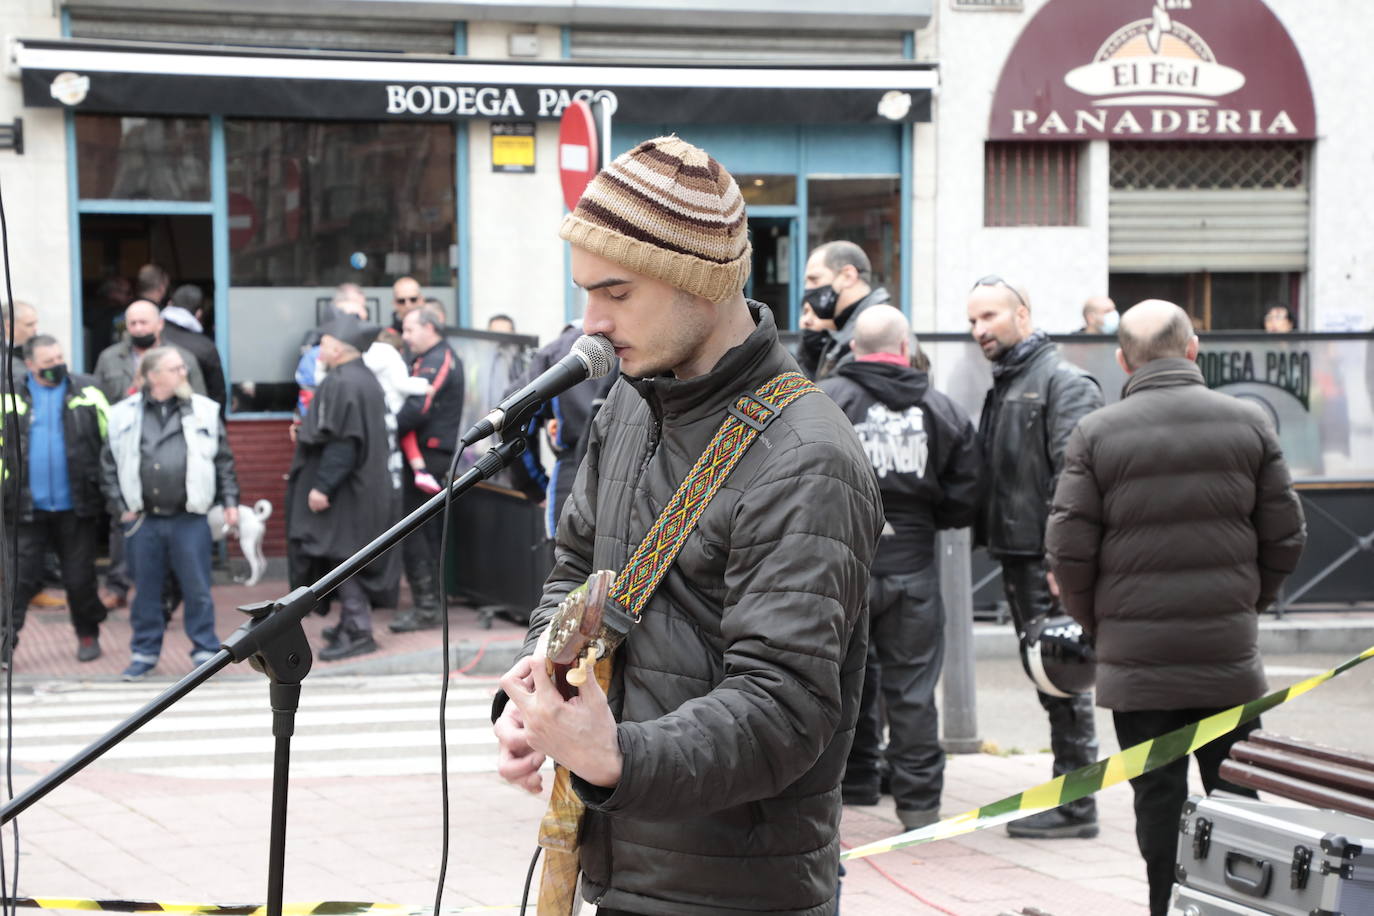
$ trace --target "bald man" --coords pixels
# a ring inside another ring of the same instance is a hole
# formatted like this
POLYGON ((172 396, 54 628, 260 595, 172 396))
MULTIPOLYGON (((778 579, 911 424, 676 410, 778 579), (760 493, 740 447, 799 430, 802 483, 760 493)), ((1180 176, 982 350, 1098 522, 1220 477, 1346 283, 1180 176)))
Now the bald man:
MULTIPOLYGON (((15 300, 13 312, 13 337, 11 341, 10 357, 16 389, 23 382, 28 369, 25 361, 24 346, 38 331, 38 315, 33 306, 26 302, 15 300)), ((10 336, 10 309, 0 309, 0 321, 4 321, 4 334, 10 336)))
MULTIPOLYGON (((158 306, 151 301, 140 299, 130 304, 124 311, 126 338, 106 348, 98 357, 94 372, 98 384, 108 401, 113 404, 136 392, 135 381, 139 362, 150 349, 163 345, 162 335, 164 323, 158 306)), ((181 347, 175 347, 182 355, 188 369, 188 380, 195 394, 206 395, 206 388, 200 366, 194 355, 181 347)))
MULTIPOLYGON (((977 280, 970 292, 967 305, 971 334, 992 366, 993 384, 984 403, 978 431, 989 473, 975 534, 977 540, 1001 566, 1003 586, 1024 656, 1033 650, 1040 624, 1061 614, 1049 589, 1044 562, 1043 532, 1068 437, 1080 419, 1102 405, 1101 391, 1094 378, 1063 359, 1056 344, 1033 325, 1029 292, 993 274, 977 280)), ((1038 699, 1049 719, 1054 775, 1059 776, 1096 761, 1098 754, 1092 698, 1076 684, 1045 683, 1037 680, 1038 699)), ((1020 838, 1093 838, 1099 833, 1094 799, 1090 797, 1007 824, 1007 833, 1020 838)))
POLYGON ((1103 334, 1114 334, 1118 328, 1120 317, 1113 300, 1105 296, 1095 296, 1086 300, 1082 310, 1084 326, 1074 333, 1103 334))
MULTIPOLYGON (((1047 555, 1065 608, 1097 641, 1097 704, 1112 710, 1119 746, 1126 748, 1265 694, 1266 683, 1257 642, 1257 613, 1268 606, 1298 562, 1306 538, 1303 513, 1272 426, 1259 406, 1208 389, 1195 361, 1199 345, 1186 312, 1172 303, 1149 299, 1125 311, 1116 358, 1129 377, 1121 401, 1083 418, 1069 440, 1046 534, 1047 555)), ((1188 790, 1186 758, 1130 781, 1134 790, 1137 842, 1146 863, 1152 916, 1166 915, 1173 878, 1178 825, 1188 790)), ((1255 795, 1220 778, 1219 767, 1233 744, 1260 725, 1257 718, 1194 752, 1205 788, 1255 795)))
POLYGON ((399 335, 402 330, 405 315, 425 305, 425 297, 418 281, 408 276, 403 276, 393 283, 393 314, 392 329, 399 335))
POLYGON ((886 753, 897 817, 908 830, 938 821, 944 763, 934 695, 943 660, 943 614, 935 557, 935 531, 970 526, 976 513, 981 460, 971 419, 953 401, 930 387, 928 373, 911 368, 912 334, 904 314, 889 305, 873 304, 856 316, 851 344, 852 357, 820 383, 853 424, 879 482, 886 521, 871 570, 868 660, 856 731, 841 789, 846 804, 875 805, 880 801, 881 692, 890 732, 886 753))

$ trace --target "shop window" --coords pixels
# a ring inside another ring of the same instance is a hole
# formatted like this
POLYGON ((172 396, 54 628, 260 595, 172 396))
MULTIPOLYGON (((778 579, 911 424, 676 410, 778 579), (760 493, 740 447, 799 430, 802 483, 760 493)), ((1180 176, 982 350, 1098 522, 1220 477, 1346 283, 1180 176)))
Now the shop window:
POLYGON ((987 142, 985 146, 985 225, 991 227, 1036 226, 1081 226, 1079 196, 1079 161, 1083 144, 1051 142, 987 142))
POLYGON ((902 308, 903 284, 901 265, 901 211, 900 180, 898 176, 852 178, 809 178, 807 186, 807 251, 827 241, 846 240, 859 245, 869 257, 872 269, 871 285, 886 288, 895 307, 902 308))
POLYGON ((78 165, 79 196, 83 199, 157 200, 168 201, 209 201, 209 124, 205 118, 128 117, 79 114, 75 116, 78 165))
POLYGON ((302 342, 319 321, 320 307, 338 283, 351 282, 363 287, 382 323, 391 320, 390 284, 403 275, 417 278, 427 295, 439 298, 453 319, 453 248, 455 240, 455 133, 452 124, 267 121, 230 120, 225 125, 228 187, 228 221, 231 262, 229 373, 236 409, 243 411, 288 411, 297 399, 294 374, 302 342))
POLYGON ((1110 186, 1114 190, 1268 190, 1304 188, 1307 184, 1309 145, 1305 143, 1247 142, 1112 142, 1110 149, 1110 186))
POLYGON ((742 174, 735 177, 747 206, 791 206, 796 204, 797 181, 795 175, 751 174, 742 174))
POLYGON ((1302 273, 1293 272, 1203 272, 1185 273, 1112 273, 1109 278, 1109 294, 1121 309, 1145 299, 1162 299, 1176 303, 1187 311, 1198 330, 1259 330, 1263 328, 1265 314, 1271 307, 1284 306, 1297 316, 1302 273))
POLYGON ((451 124, 230 121, 226 125, 232 280, 235 286, 320 286, 352 281, 366 287, 384 285, 403 275, 413 275, 424 284, 451 285, 450 245, 454 242, 454 132, 451 124))

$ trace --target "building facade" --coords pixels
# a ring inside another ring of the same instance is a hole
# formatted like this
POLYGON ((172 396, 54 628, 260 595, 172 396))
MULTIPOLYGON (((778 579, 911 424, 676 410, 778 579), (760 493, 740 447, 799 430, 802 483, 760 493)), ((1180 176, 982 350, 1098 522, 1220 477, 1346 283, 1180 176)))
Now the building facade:
POLYGON ((1342 3, 1338 15, 1316 16, 1299 0, 865 0, 845 5, 747 0, 706 13, 636 0, 530 5, 363 0, 214 3, 209 0, 14 0, 0 14, 9 63, 0 91, 0 123, 22 118, 24 152, 0 151, 16 295, 39 305, 42 327, 69 342, 73 365, 86 367, 114 336, 132 272, 151 259, 205 290, 235 397, 234 416, 279 418, 293 400, 292 356, 338 282, 359 282, 381 321, 390 319, 390 282, 413 274, 461 326, 481 328, 492 313, 514 315, 519 330, 547 339, 581 310, 555 230, 562 215, 557 115, 575 98, 613 105, 611 152, 669 131, 709 149, 738 176, 749 203, 756 261, 750 293, 774 306, 783 327, 794 327, 805 254, 814 243, 845 236, 867 248, 877 277, 921 331, 962 332, 967 288, 991 272, 1029 287, 1039 324, 1053 332, 1076 329, 1086 297, 1111 292, 1123 305, 1152 294, 1180 301, 1205 329, 1256 328, 1266 305, 1288 305, 1304 330, 1367 330, 1374 321, 1374 274, 1358 202, 1374 188, 1360 95, 1347 91, 1358 38, 1374 20, 1364 4, 1342 3))

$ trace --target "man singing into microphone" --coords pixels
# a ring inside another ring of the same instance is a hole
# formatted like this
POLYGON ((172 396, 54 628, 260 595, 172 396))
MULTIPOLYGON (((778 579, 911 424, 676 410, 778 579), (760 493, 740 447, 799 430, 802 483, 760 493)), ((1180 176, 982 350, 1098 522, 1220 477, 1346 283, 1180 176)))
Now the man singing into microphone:
POLYGON ((549 756, 568 769, 586 812, 580 836, 581 893, 604 914, 830 914, 835 908, 839 851, 840 781, 852 735, 864 669, 868 570, 883 519, 879 493, 852 427, 828 397, 809 389, 774 414, 702 511, 616 656, 608 692, 589 677, 576 700, 564 701, 546 672, 541 637, 558 602, 596 570, 622 572, 646 533, 745 395, 753 395, 798 366, 778 341, 772 313, 741 293, 752 264, 744 204, 734 178, 705 152, 671 136, 644 142, 598 173, 559 233, 572 244, 573 279, 588 293, 584 329, 612 341, 623 373, 593 423, 587 454, 558 526, 556 563, 532 620, 523 658, 503 677, 495 709, 501 776, 533 793, 541 790, 540 764, 549 756))

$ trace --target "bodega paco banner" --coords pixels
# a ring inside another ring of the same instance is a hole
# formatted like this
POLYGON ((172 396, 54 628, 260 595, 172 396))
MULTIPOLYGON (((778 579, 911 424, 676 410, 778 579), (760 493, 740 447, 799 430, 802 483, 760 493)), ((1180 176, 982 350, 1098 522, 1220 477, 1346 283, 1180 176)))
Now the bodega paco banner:
POLYGON ((608 101, 616 118, 639 123, 906 123, 930 119, 930 92, 939 80, 933 66, 915 63, 875 66, 757 66, 737 67, 653 66, 574 62, 475 61, 459 58, 288 51, 70 39, 24 40, 16 51, 26 107, 63 107, 77 112, 158 115, 200 115, 366 121, 558 118, 573 100, 608 101))

